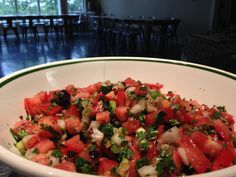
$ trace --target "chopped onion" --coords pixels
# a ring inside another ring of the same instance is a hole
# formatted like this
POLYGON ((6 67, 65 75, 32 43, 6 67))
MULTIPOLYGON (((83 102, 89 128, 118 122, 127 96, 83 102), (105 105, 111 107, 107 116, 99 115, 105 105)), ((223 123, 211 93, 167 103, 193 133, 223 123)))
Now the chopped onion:
POLYGON ((58 126, 62 129, 65 129, 65 121, 62 119, 58 119, 57 122, 58 126))
POLYGON ((24 156, 26 157, 24 158, 31 159, 38 154, 34 151, 36 151, 36 148, 30 148, 32 149, 28 149, 26 152, 24 156))
POLYGON ((182 160, 185 165, 189 165, 189 160, 186 154, 186 152, 182 147, 178 147, 177 150, 182 160))
POLYGON ((144 107, 143 106, 139 104, 135 104, 130 110, 131 113, 135 115, 141 112, 146 108, 144 107))
POLYGON ((97 121, 91 121, 91 123, 89 129, 93 129, 92 130, 93 133, 91 134, 92 142, 99 142, 99 143, 103 140, 104 136, 104 134, 99 130, 98 129, 100 125, 97 121))
POLYGON ((147 165, 149 166, 144 166, 139 169, 138 170, 139 175, 142 177, 147 177, 145 176, 152 177, 156 177, 158 174, 156 170, 155 165, 147 165))
POLYGON ((114 134, 111 138, 112 142, 113 141, 118 145, 120 145, 122 141, 122 139, 118 133, 114 134))
POLYGON ((159 140, 160 143, 165 144, 177 143, 179 140, 179 129, 175 126, 173 127, 162 134, 159 140))

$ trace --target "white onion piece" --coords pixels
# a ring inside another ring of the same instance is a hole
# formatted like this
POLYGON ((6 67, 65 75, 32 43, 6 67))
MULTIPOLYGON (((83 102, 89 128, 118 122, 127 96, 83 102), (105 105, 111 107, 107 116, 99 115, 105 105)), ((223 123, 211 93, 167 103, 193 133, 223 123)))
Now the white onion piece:
POLYGON ((24 158, 31 159, 38 154, 35 152, 33 152, 37 149, 35 148, 30 148, 32 149, 28 149, 26 152, 24 156, 26 157, 24 158))
POLYGON ((50 166, 54 166, 58 164, 59 164, 59 158, 57 158, 53 156, 49 156, 50 164, 50 166))
POLYGON ((178 147, 177 150, 184 164, 188 166, 189 164, 189 160, 186 154, 186 152, 182 147, 178 147))
POLYGON ((91 134, 92 142, 101 142, 103 140, 104 136, 104 135, 101 131, 97 129, 93 129, 93 133, 91 134))
POLYGON ((62 119, 58 119, 57 122, 58 126, 62 129, 65 129, 65 121, 62 119))
POLYGON ((156 169, 155 165, 147 165, 149 166, 144 166, 139 169, 138 170, 139 175, 142 177, 148 177, 146 176, 151 177, 156 177, 158 174, 156 170, 156 169))
POLYGON ((100 143, 103 139, 104 138, 104 134, 99 130, 98 129, 100 125, 97 121, 91 121, 89 129, 93 129, 92 130, 93 133, 91 134, 92 142, 98 142, 100 143))
POLYGON ((159 140, 160 143, 165 144, 177 143, 179 140, 180 135, 179 134, 179 129, 175 126, 173 127, 162 134, 159 140))
POLYGON ((130 92, 135 91, 136 87, 128 87, 126 90, 126 92, 130 92))
POLYGON ((135 104, 130 110, 131 113, 135 115, 141 112, 146 108, 144 107, 143 106, 139 104, 135 104))
POLYGON ((111 138, 112 142, 113 141, 118 145, 120 145, 122 141, 122 139, 118 133, 114 134, 111 138))
POLYGON ((91 121, 90 126, 91 128, 95 129, 100 127, 100 124, 96 121, 91 121))

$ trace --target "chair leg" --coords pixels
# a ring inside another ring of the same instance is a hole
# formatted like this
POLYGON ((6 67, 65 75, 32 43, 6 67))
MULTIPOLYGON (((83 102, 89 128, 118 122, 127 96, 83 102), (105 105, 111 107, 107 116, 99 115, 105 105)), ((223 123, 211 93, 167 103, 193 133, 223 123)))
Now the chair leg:
POLYGON ((6 42, 7 38, 7 28, 4 28, 3 31, 4 39, 6 42))
POLYGON ((19 39, 19 35, 17 27, 13 27, 13 30, 17 38, 19 39))

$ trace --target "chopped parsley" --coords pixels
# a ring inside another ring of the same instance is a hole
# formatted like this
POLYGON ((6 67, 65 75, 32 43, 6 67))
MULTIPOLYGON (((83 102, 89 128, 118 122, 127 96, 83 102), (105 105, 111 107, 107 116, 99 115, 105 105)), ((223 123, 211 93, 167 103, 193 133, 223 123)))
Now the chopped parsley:
POLYGON ((120 162, 125 158, 130 160, 132 158, 133 154, 132 150, 126 145, 124 146, 118 146, 117 144, 113 144, 111 147, 111 152, 117 155, 116 156, 116 157, 119 162, 120 162))
POLYGON ((53 156, 57 158, 61 158, 63 154, 62 153, 60 150, 56 149, 54 151, 53 149, 52 156, 53 156))
POLYGON ((100 89, 100 90, 104 95, 110 92, 111 91, 112 91, 113 84, 112 86, 112 84, 110 85, 102 85, 100 89))
POLYGON ((85 173, 87 174, 92 172, 92 167, 91 163, 79 156, 77 156, 75 162, 76 168, 78 172, 85 173))
POLYGON ((163 174, 164 172, 168 172, 170 173, 174 171, 175 170, 175 166, 174 164, 172 155, 166 154, 165 151, 162 151, 160 156, 160 160, 158 162, 156 166, 156 170, 158 173, 159 174, 163 174))
POLYGON ((114 132, 113 131, 113 125, 110 123, 106 123, 108 124, 104 124, 102 125, 100 130, 104 133, 104 135, 109 137, 113 136, 114 132))
POLYGON ((154 100, 161 95, 159 92, 155 91, 150 91, 149 94, 153 100, 154 100))
POLYGON ((144 166, 144 165, 148 165, 148 159, 144 157, 142 158, 141 158, 136 161, 136 165, 137 169, 138 169, 144 166))

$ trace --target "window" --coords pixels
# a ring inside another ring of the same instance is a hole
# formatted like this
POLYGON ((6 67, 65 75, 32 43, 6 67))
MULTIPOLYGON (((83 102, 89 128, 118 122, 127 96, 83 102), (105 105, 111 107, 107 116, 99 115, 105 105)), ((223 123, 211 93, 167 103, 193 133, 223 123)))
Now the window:
POLYGON ((35 15, 39 14, 39 15, 43 14, 47 14, 54 15, 58 14, 58 0, 0 0, 0 15, 35 15))
POLYGON ((37 0, 18 0, 17 3, 17 11, 18 15, 21 15, 30 14, 34 15, 39 13, 38 10, 38 4, 37 0))
MULTIPOLYGON (((59 0, 0 0, 0 15, 37 15, 37 14, 41 15, 47 14, 51 15, 55 15, 59 13, 58 6, 59 0)), ((68 14, 74 14, 84 12, 86 11, 86 7, 85 2, 87 0, 68 0, 63 2, 67 2, 68 14)))
POLYGON ((43 1, 41 0, 40 3, 40 14, 49 14, 51 15, 58 14, 58 7, 57 0, 43 0, 43 1))
POLYGON ((86 7, 85 6, 85 0, 67 0, 68 8, 68 14, 74 14, 78 13, 85 12, 86 7))
POLYGON ((14 15, 16 14, 15 1, 16 0, 0 0, 0 15, 14 15))

